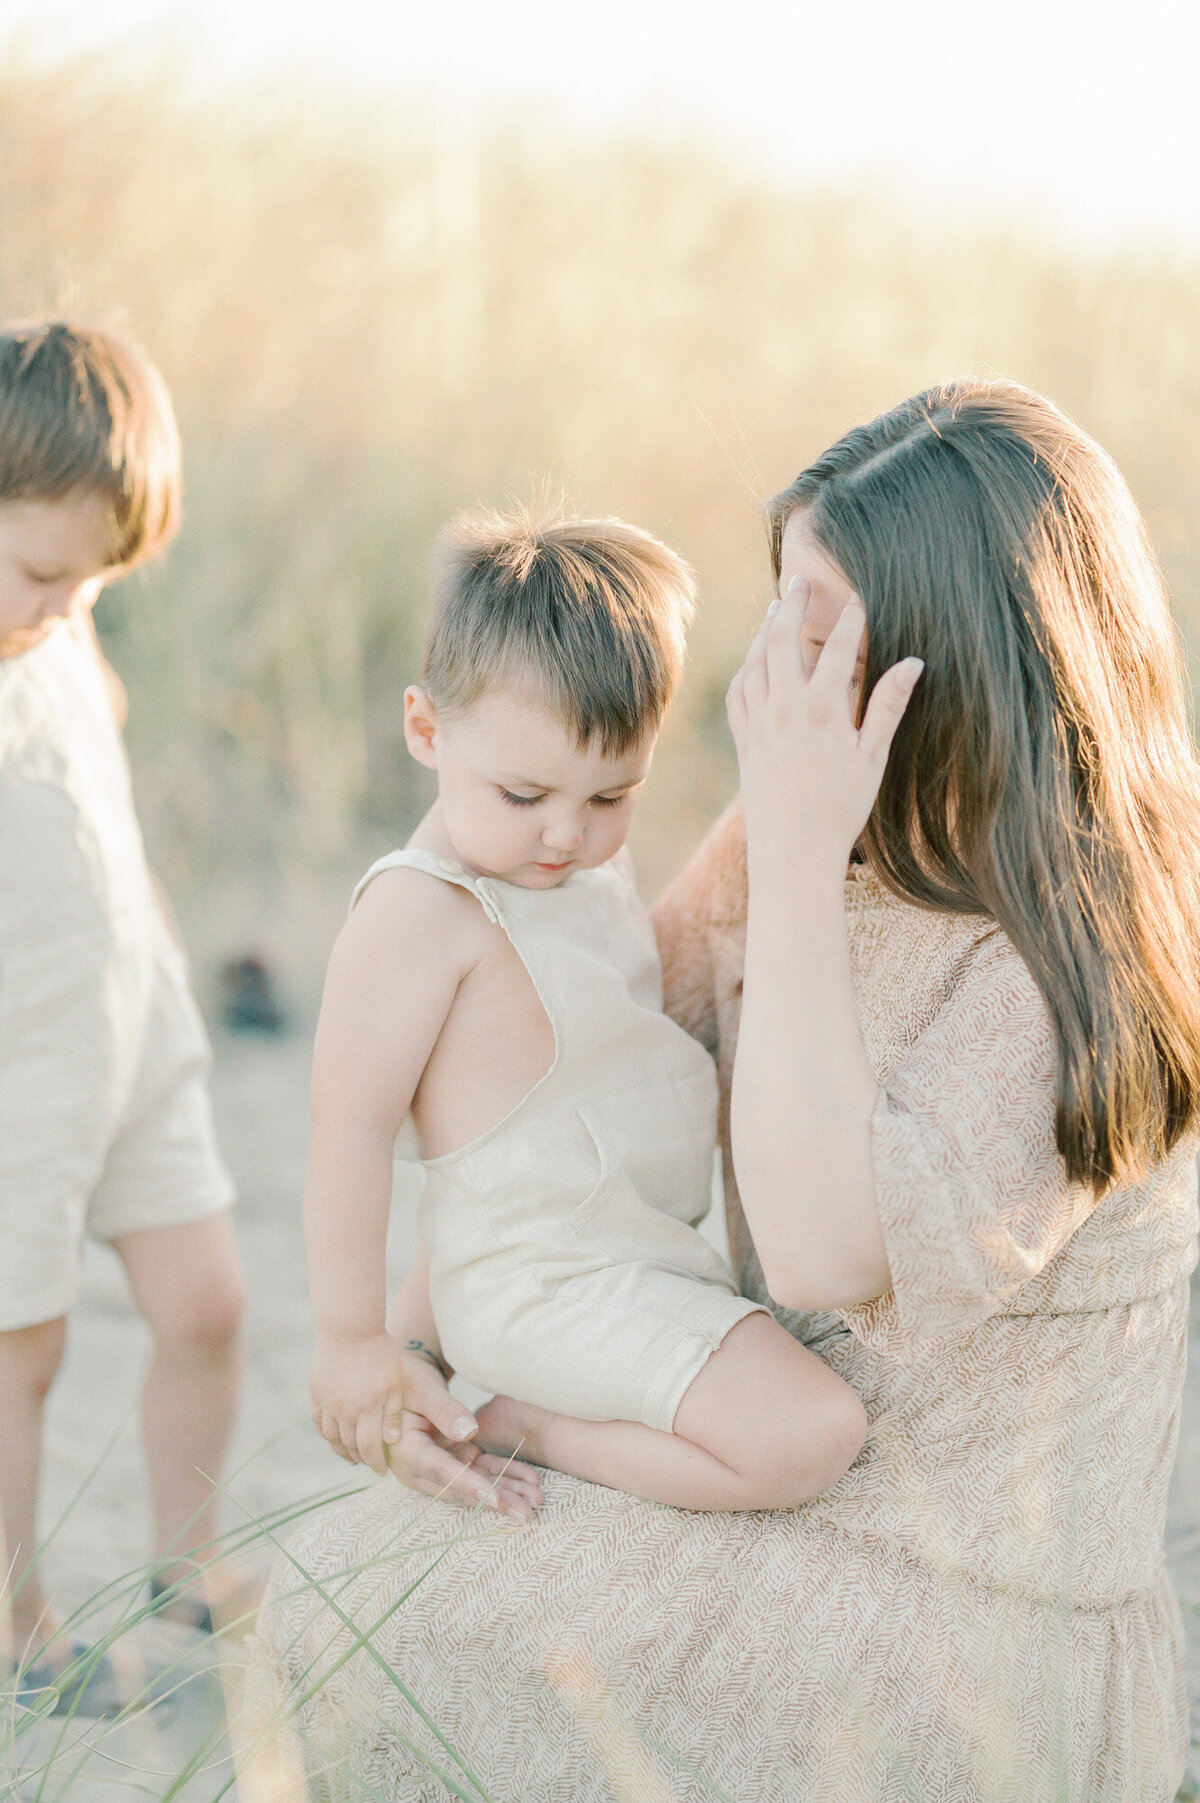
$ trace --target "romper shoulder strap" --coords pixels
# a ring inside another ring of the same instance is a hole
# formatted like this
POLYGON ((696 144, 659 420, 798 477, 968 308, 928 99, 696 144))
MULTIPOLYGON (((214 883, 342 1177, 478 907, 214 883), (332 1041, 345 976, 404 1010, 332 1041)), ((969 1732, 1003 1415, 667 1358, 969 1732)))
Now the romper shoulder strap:
POLYGON ((489 919, 503 927, 505 923, 494 893, 494 885, 484 879, 471 876, 460 863, 427 850, 411 848, 393 851, 375 862, 356 885, 350 904, 351 912, 369 883, 384 870, 396 868, 415 868, 450 884, 465 889, 477 899, 489 919))

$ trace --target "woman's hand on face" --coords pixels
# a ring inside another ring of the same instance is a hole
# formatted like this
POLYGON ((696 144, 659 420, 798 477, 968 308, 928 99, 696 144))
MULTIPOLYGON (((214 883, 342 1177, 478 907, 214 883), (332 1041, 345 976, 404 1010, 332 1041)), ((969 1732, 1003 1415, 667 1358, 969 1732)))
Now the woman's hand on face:
POLYGON ((484 1452, 473 1440, 479 1424, 451 1393, 442 1375, 423 1357, 405 1352, 402 1356, 404 1406, 398 1413, 384 1417, 383 1435, 388 1467, 400 1482, 421 1493, 488 1507, 527 1524, 543 1500, 536 1471, 524 1463, 484 1452))
POLYGON ((875 686, 861 724, 857 724, 857 668, 866 625, 862 601, 852 595, 835 622, 810 674, 805 672, 801 640, 809 587, 797 577, 784 597, 772 605, 727 693, 727 710, 739 760, 748 838, 752 844, 774 837, 785 856, 831 856, 842 870, 868 819, 880 785, 893 738, 923 667, 922 660, 907 657, 884 673, 875 686))

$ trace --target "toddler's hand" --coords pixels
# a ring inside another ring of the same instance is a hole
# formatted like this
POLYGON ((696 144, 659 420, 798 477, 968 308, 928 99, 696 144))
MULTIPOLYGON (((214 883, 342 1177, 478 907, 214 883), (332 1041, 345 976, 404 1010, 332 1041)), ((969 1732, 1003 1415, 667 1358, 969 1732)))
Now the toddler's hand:
POLYGON ((856 722, 855 672, 866 618, 859 598, 852 597, 833 626, 810 675, 804 674, 802 632, 808 597, 807 584, 798 583, 769 611, 727 696, 728 716, 738 752, 749 842, 775 832, 786 857, 827 852, 844 865, 869 816, 879 788, 892 740, 923 667, 920 660, 908 657, 885 672, 875 686, 860 727, 856 722))
POLYGON ((315 1425, 337 1454, 352 1463, 365 1463, 380 1475, 387 1470, 384 1449, 385 1417, 398 1419, 403 1406, 404 1355, 396 1340, 386 1332, 368 1335, 317 1334, 310 1376, 311 1414, 315 1425))
POLYGON ((420 1493, 487 1506, 528 1524, 543 1499, 536 1471, 524 1463, 484 1452, 473 1440, 479 1423, 450 1392, 442 1376, 420 1355, 403 1354, 405 1407, 400 1416, 398 1437, 387 1436, 387 1464, 399 1481, 420 1493))

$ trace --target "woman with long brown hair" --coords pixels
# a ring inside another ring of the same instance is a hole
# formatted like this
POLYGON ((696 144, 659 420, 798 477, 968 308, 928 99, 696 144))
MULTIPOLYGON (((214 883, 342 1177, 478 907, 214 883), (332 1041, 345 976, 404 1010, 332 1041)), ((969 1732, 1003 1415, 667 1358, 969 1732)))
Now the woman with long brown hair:
MULTIPOLYGON (((312 1594, 281 1596, 265 1620, 274 1654, 298 1681, 347 1618, 371 1637, 304 1711, 315 1746, 397 1800, 487 1795, 505 1803, 732 1798, 743 1803, 1168 1803, 1186 1760, 1186 1696, 1178 1610, 1163 1567, 1161 1527, 1179 1414, 1196 1225, 1194 1158, 1200 1114, 1200 785, 1185 718, 1179 654, 1160 581, 1129 493, 1108 458, 1052 405, 1014 384, 965 381, 924 393, 845 437, 768 506, 779 597, 729 695, 744 795, 658 908, 669 1009, 716 1053, 726 1092, 727 1204, 738 1279, 858 1391, 872 1424, 865 1451, 833 1488, 803 1508, 763 1516, 687 1515, 551 1474, 532 1530, 465 1519, 383 1484, 296 1539, 293 1558, 336 1591, 340 1622, 312 1594), (401 1679, 446 1740, 434 1741, 383 1665, 401 1679)), ((392 1464, 411 1488, 441 1492, 468 1472, 473 1452, 437 1436, 461 1412, 426 1359, 412 1359, 409 1427, 392 1464)), ((429 1341, 430 1322, 396 1318, 394 1331, 429 1341)))

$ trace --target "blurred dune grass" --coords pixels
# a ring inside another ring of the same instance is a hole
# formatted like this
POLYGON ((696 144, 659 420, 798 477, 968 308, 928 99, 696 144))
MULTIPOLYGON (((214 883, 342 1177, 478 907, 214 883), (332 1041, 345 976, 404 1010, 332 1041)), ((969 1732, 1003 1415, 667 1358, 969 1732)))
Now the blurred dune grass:
POLYGON ((45 67, 12 49, 0 59, 0 302, 6 315, 68 307, 134 331, 160 363, 176 396, 187 456, 186 529, 165 564, 116 589, 102 601, 99 627, 131 693, 129 737, 146 834, 203 967, 225 952, 256 947, 275 959, 306 1006, 354 873, 409 830, 428 794, 400 741, 400 697, 420 646, 428 545, 437 526, 461 505, 550 492, 588 510, 623 513, 667 538, 695 563, 703 589, 686 690, 675 710, 634 838, 646 890, 674 872, 735 785, 722 693, 767 597, 767 562, 755 505, 842 430, 934 380, 965 370, 1000 371, 1047 391, 1114 452, 1147 512, 1188 641, 1200 644, 1200 263, 1159 247, 1091 257, 1001 221, 919 219, 888 194, 772 187, 699 142, 581 136, 543 116, 457 122, 428 103, 251 87, 198 99, 177 71, 107 54, 45 67))

